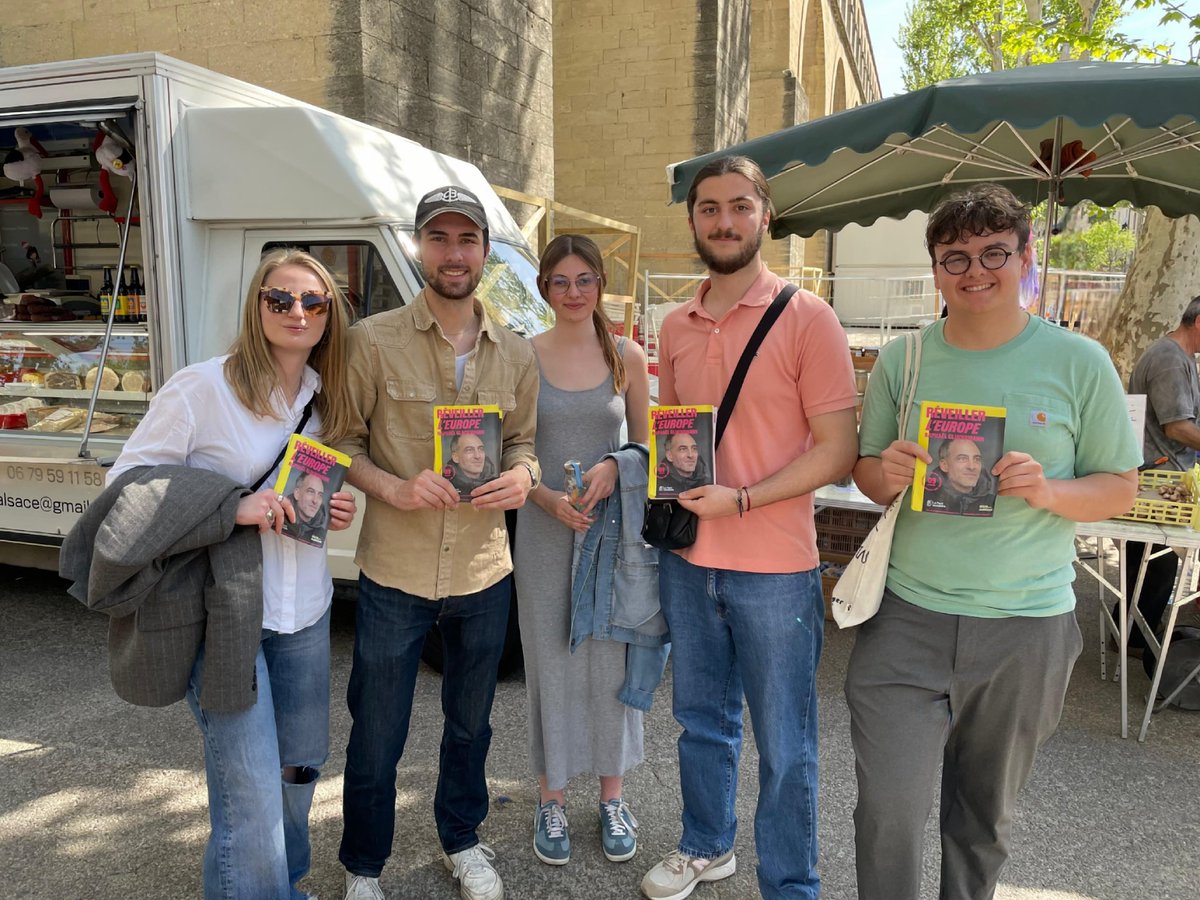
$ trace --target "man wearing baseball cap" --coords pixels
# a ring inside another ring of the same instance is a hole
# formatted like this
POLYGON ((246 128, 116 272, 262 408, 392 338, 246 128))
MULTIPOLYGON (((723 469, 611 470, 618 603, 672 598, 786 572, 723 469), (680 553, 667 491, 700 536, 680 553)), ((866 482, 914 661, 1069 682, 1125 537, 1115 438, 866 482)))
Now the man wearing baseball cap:
POLYGON ((344 781, 344 827, 339 857, 346 870, 346 900, 383 900, 379 876, 391 852, 395 825, 396 771, 407 738, 417 669, 426 634, 437 623, 445 646, 442 697, 444 720, 434 812, 445 865, 459 883, 462 900, 500 900, 504 887, 491 862, 495 854, 476 835, 489 807, 484 767, 491 739, 490 714, 508 619, 512 566, 503 511, 520 507, 540 476, 534 448, 539 373, 529 344, 493 320, 475 296, 489 245, 486 213, 476 195, 452 184, 426 194, 417 206, 414 227, 425 286, 411 305, 368 317, 350 329, 348 375, 353 403, 351 436, 337 448, 353 457, 348 481, 368 495, 356 557, 360 572, 354 655, 347 697, 352 723, 344 781), (456 488, 433 468, 435 405, 498 405, 503 411, 500 474, 472 490, 470 501, 460 501, 456 488))

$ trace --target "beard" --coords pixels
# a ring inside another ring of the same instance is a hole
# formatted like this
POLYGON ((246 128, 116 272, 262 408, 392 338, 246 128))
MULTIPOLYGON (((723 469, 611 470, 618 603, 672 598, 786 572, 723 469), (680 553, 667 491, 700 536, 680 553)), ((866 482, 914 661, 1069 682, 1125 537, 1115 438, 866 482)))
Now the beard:
POLYGON ((749 265, 760 251, 765 228, 760 227, 752 239, 748 240, 733 257, 718 257, 705 241, 725 237, 737 237, 733 232, 715 232, 709 235, 707 239, 701 239, 698 233, 693 234, 695 250, 711 273, 722 275, 730 275, 749 265))
POLYGON ((462 300, 472 296, 481 280, 482 273, 477 277, 470 277, 459 286, 451 283, 440 275, 439 271, 423 270, 428 286, 441 297, 451 300, 462 300))

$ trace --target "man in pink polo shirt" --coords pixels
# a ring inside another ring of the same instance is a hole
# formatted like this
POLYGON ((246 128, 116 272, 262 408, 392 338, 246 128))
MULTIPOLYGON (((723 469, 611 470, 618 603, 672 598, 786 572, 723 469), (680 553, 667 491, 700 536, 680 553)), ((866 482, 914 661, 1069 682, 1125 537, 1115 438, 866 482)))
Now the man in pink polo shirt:
MULTIPOLYGON (((736 782, 742 735, 743 694, 751 710, 760 757, 759 797, 755 820, 758 883, 763 898, 817 898, 817 710, 814 679, 823 639, 823 610, 811 492, 848 474, 857 459, 854 375, 845 336, 831 308, 812 293, 797 291, 765 339, 750 368, 716 456, 716 483, 682 492, 680 502, 700 517, 697 541, 682 552, 661 554, 660 597, 673 642, 673 714, 684 730, 678 740, 684 828, 679 846, 643 878, 642 892, 653 900, 682 900, 699 882, 723 879, 735 872, 736 782)), ((690 226, 709 275, 690 302, 665 318, 660 337, 660 403, 718 405, 739 359, 764 311, 787 282, 769 271, 758 252, 771 215, 767 181, 756 163, 744 157, 728 156, 712 161, 698 172, 687 199, 690 226)))

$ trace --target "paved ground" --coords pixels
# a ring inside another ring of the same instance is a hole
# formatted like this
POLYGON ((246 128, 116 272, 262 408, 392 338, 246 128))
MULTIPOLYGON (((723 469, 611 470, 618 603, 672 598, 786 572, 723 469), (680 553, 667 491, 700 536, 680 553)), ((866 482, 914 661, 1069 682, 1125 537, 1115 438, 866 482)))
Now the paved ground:
MULTIPOLYGON (((189 714, 182 704, 161 711, 133 708, 116 699, 108 683, 104 643, 106 621, 67 598, 56 579, 37 573, 0 566, 0 897, 78 900, 199 898, 199 869, 207 822, 201 749, 189 714)), ((1078 589, 1087 648, 1075 672, 1063 724, 1043 751, 1015 824, 1015 853, 1003 876, 1000 900, 1103 898, 1200 899, 1200 713, 1165 712, 1156 717, 1146 745, 1118 737, 1118 687, 1098 680, 1095 583, 1083 574, 1078 589)), ((519 676, 501 683, 493 721, 496 736, 489 764, 493 808, 482 833, 495 849, 510 899, 635 897, 642 872, 674 844, 680 812, 674 743, 678 730, 670 716, 668 685, 647 720, 647 762, 628 779, 627 795, 642 824, 641 851, 632 863, 608 864, 599 852, 594 785, 581 778, 569 791, 576 853, 569 866, 555 869, 536 862, 529 845, 535 786, 526 772, 523 683, 519 676)), ((399 775, 398 840, 382 882, 390 898, 453 898, 457 895, 437 856, 431 795, 440 724, 437 675, 424 670, 419 680, 412 738, 399 775)), ((853 762, 841 685, 853 636, 830 631, 821 670, 821 863, 825 898, 855 897, 852 848, 853 762)), ((333 753, 319 787, 313 817, 314 865, 307 886, 326 900, 340 899, 341 871, 336 861, 344 746, 349 724, 343 701, 352 643, 352 605, 338 603, 334 618, 333 753)), ((756 898, 752 837, 756 756, 751 742, 743 759, 738 875, 695 891, 696 900, 756 898)), ((930 831, 926 882, 936 885, 938 852, 930 831)), ((1134 669, 1134 697, 1141 697, 1148 684, 1139 666, 1134 669)))

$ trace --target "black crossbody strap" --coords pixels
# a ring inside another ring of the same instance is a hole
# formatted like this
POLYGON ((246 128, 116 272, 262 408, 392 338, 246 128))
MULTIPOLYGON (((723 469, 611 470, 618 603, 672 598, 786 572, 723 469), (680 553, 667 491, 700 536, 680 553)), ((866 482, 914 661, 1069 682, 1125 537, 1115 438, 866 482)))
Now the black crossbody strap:
POLYGON ((789 283, 779 293, 767 309, 753 333, 740 358, 721 402, 718 413, 714 446, 719 444, 738 398, 750 365, 768 332, 782 313, 788 302, 797 290, 797 286, 789 283))
MULTIPOLYGON (((276 458, 267 470, 256 482, 251 489, 252 494, 258 492, 268 477, 282 461, 287 449, 288 441, 284 445, 280 450, 276 458)), ((302 432, 310 417, 312 410, 313 401, 311 399, 303 409, 302 415, 293 433, 298 434, 302 432)))

